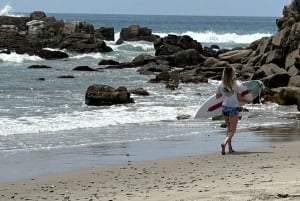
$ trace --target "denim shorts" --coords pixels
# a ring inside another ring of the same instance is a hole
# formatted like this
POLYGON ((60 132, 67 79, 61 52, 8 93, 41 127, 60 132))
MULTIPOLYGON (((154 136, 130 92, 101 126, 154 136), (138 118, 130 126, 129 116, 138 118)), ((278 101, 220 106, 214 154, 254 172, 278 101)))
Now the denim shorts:
POLYGON ((232 107, 222 106, 222 111, 223 115, 228 116, 234 116, 239 114, 239 107, 232 107))

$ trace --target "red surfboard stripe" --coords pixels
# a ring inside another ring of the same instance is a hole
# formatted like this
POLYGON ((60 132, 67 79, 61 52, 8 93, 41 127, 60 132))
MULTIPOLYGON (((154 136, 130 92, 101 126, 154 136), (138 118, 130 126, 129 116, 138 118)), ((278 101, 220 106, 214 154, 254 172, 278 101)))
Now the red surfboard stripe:
POLYGON ((241 95, 244 96, 250 93, 250 91, 248 90, 246 90, 242 92, 241 95))
POLYGON ((221 107, 222 106, 222 102, 220 102, 216 104, 211 106, 211 107, 208 108, 209 113, 210 112, 215 110, 221 107))

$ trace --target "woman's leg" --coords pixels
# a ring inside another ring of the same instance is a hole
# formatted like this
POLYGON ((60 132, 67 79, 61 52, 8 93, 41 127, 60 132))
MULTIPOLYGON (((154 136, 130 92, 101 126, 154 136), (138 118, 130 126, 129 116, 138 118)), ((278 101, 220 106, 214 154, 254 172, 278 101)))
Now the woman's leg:
POLYGON ((233 115, 235 116, 230 116, 229 120, 230 128, 229 127, 230 132, 230 136, 227 143, 228 143, 229 151, 230 153, 235 151, 233 150, 232 145, 232 139, 235 133, 237 127, 239 116, 237 115, 233 115))
POLYGON ((228 142, 228 136, 230 129, 230 124, 229 117, 228 115, 224 115, 224 117, 225 123, 227 127, 226 138, 225 138, 223 143, 221 145, 221 151, 222 155, 225 155, 225 148, 228 142))
POLYGON ((225 154, 225 148, 228 143, 229 148, 229 152, 233 152, 232 145, 231 141, 235 133, 238 121, 238 115, 233 115, 235 116, 224 116, 225 122, 227 126, 227 135, 224 141, 221 145, 222 150, 221 152, 224 156, 225 154))

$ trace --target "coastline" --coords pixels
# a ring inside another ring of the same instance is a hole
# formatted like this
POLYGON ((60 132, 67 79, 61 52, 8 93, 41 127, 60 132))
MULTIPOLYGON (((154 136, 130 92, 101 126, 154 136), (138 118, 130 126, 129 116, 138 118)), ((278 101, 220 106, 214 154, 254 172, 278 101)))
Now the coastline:
POLYGON ((55 175, 12 182, 0 183, 1 198, 7 200, 147 200, 151 201, 164 200, 264 200, 299 200, 300 194, 300 180, 299 169, 300 155, 299 151, 300 141, 295 142, 275 143, 273 145, 242 150, 232 154, 223 156, 219 153, 151 161, 133 162, 129 161, 125 164, 99 168, 95 167, 55 175))

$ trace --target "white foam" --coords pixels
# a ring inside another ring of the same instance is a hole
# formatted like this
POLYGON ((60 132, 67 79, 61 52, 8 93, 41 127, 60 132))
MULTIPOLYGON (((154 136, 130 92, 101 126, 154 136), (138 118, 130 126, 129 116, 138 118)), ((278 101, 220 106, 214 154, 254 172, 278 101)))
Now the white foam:
POLYGON ((127 106, 117 106, 105 109, 97 109, 90 111, 78 112, 74 112, 70 114, 61 114, 45 117, 36 116, 30 117, 25 117, 13 119, 6 117, 0 117, 0 135, 5 136, 17 134, 38 133, 54 132, 87 128, 99 128, 107 126, 121 125, 125 124, 149 122, 167 120, 176 120, 176 115, 190 113, 191 116, 196 109, 193 107, 174 107, 154 106, 149 105, 149 106, 138 108, 127 106))
POLYGON ((8 16, 10 11, 11 11, 12 7, 8 5, 5 5, 7 6, 3 6, 5 7, 1 9, 0 12, 0 16, 8 16))
MULTIPOLYGON (((224 43, 243 44, 249 44, 256 40, 257 40, 263 37, 268 37, 272 35, 271 33, 261 33, 245 34, 243 35, 235 33, 227 33, 221 34, 210 31, 200 32, 196 32, 188 31, 179 35, 190 35, 193 39, 203 43, 224 43)), ((161 37, 165 37, 169 34, 165 33, 155 33, 161 37)), ((177 35, 179 34, 174 33, 173 34, 177 35)))
POLYGON ((27 60, 28 61, 39 61, 43 60, 43 59, 37 56, 31 56, 27 54, 18 54, 14 52, 12 52, 9 54, 1 53, 0 56, 0 61, 4 62, 21 63, 27 60))

